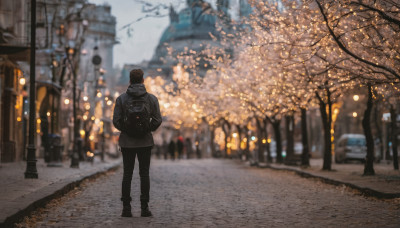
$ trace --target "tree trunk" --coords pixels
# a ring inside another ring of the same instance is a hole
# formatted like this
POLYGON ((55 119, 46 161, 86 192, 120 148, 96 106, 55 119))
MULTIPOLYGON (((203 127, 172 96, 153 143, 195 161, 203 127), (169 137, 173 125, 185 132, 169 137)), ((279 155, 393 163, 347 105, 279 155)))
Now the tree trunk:
POLYGON ((210 141, 211 153, 213 157, 216 157, 215 145, 214 141, 215 135, 215 128, 214 126, 210 126, 210 141))
POLYGON ((372 87, 370 83, 368 83, 368 94, 367 107, 364 113, 364 118, 363 116, 362 124, 364 131, 365 137, 366 135, 367 153, 366 160, 364 170, 364 175, 373 175, 375 174, 373 166, 374 156, 374 145, 373 138, 371 130, 370 121, 371 112, 372 112, 373 103, 372 98, 373 100, 372 93, 372 87))
POLYGON ((241 150, 242 152, 241 148, 242 136, 242 130, 240 126, 240 125, 237 124, 236 126, 238 133, 238 143, 239 141, 238 150, 240 155, 239 159, 241 160, 242 159, 241 154, 242 156, 241 150))
POLYGON ((301 158, 301 165, 304 166, 310 166, 309 159, 309 151, 308 140, 307 121, 307 111, 305 108, 301 108, 301 121, 302 135, 302 139, 303 149, 301 158))
POLYGON ((224 153, 223 157, 225 157, 225 159, 228 155, 228 139, 230 132, 229 134, 229 129, 227 129, 226 122, 226 120, 223 120, 222 125, 222 129, 224 133, 224 153))
POLYGON ((245 151, 246 161, 248 161, 250 157, 250 136, 248 132, 249 132, 249 130, 246 125, 245 129, 246 143, 246 147, 245 151))
POLYGON ((374 112, 374 121, 377 132, 377 136, 379 140, 380 157, 379 160, 383 158, 384 149, 383 142, 383 136, 381 122, 379 110, 377 105, 375 105, 374 112))
POLYGON ((263 136, 263 132, 264 132, 263 128, 264 126, 257 117, 256 119, 257 127, 257 135, 258 141, 257 139, 258 149, 258 163, 262 163, 265 162, 264 155, 264 146, 262 142, 263 136))
POLYGON ((392 142, 393 160, 394 170, 399 170, 398 158, 397 143, 397 116, 396 109, 391 105, 390 111, 391 117, 391 118, 392 142))
POLYGON ((225 124, 223 125, 226 126, 225 141, 226 145, 225 143, 225 157, 227 157, 231 155, 231 150, 229 154, 228 155, 228 150, 229 150, 231 149, 227 147, 227 142, 228 144, 231 140, 228 142, 228 140, 229 139, 231 139, 231 134, 232 126, 227 120, 224 120, 225 124))
POLYGON ((316 94, 319 101, 320 110, 324 133, 324 147, 323 166, 322 170, 331 170, 331 164, 332 160, 331 155, 331 129, 325 103, 319 95, 317 92, 316 94))
POLYGON ((293 158, 294 154, 294 115, 288 115, 285 117, 286 133, 287 142, 286 147, 286 160, 289 160, 293 158))
POLYGON ((271 150, 270 149, 270 144, 268 140, 269 139, 268 134, 268 121, 267 116, 266 119, 265 117, 263 121, 264 123, 264 132, 265 138, 267 141, 265 145, 267 152, 267 162, 272 162, 271 150))
POLYGON ((275 118, 275 120, 272 124, 274 131, 275 138, 276 142, 276 161, 277 163, 281 163, 283 162, 282 153, 282 142, 280 128, 280 124, 281 120, 276 120, 275 118))
POLYGON ((224 136, 225 134, 224 138, 224 142, 225 144, 224 149, 224 153, 223 157, 226 157, 224 158, 228 157, 228 148, 229 150, 228 145, 228 131, 227 133, 224 129, 224 136))

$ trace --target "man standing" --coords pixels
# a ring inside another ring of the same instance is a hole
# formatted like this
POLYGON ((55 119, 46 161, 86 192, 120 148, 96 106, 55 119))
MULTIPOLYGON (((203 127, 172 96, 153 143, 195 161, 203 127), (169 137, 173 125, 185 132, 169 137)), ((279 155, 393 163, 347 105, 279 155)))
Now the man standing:
POLYGON ((113 123, 116 128, 121 131, 119 142, 123 157, 123 166, 122 195, 121 199, 123 203, 122 217, 132 217, 130 201, 131 203, 131 184, 136 155, 137 155, 139 164, 140 185, 141 193, 140 197, 141 205, 141 217, 147 217, 152 216, 148 206, 149 199, 150 183, 149 173, 151 154, 151 150, 154 144, 153 137, 151 132, 156 130, 161 124, 162 120, 158 100, 155 96, 147 92, 144 84, 143 71, 140 69, 133 69, 130 73, 130 84, 126 92, 122 94, 117 98, 114 110, 113 123))

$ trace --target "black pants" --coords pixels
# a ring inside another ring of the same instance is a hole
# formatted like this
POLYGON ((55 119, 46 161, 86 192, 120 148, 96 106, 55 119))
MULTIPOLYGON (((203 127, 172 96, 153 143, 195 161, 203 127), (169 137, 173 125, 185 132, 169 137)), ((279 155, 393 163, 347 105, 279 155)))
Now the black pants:
POLYGON ((150 181, 149 172, 151 156, 151 147, 145 147, 143 148, 121 148, 122 153, 123 157, 123 166, 124 168, 122 184, 122 194, 121 201, 131 201, 131 195, 130 197, 131 189, 131 185, 133 172, 135 163, 135 158, 137 154, 139 164, 140 186, 141 190, 140 201, 143 203, 148 203, 149 201, 150 181))

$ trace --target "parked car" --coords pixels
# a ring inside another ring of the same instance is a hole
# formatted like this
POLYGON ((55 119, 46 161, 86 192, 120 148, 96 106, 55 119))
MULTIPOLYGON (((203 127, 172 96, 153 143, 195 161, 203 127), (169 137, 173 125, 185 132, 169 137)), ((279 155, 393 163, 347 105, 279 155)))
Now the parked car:
POLYGON ((359 134, 343 134, 339 139, 336 145, 335 154, 335 162, 338 163, 342 163, 351 160, 357 160, 365 163, 365 159, 367 154, 366 140, 365 135, 359 134))

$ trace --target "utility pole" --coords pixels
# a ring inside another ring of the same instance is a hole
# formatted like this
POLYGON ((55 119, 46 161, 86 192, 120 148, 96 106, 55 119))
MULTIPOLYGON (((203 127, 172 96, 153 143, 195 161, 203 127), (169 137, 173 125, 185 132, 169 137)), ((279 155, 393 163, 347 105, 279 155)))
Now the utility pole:
POLYGON ((36 159, 36 151, 34 139, 35 139, 36 119, 35 100, 36 102, 35 94, 36 90, 35 83, 35 67, 36 61, 35 57, 36 49, 36 0, 31 0, 31 30, 30 65, 30 87, 29 110, 29 140, 27 150, 27 167, 25 173, 25 178, 37 179, 38 175, 36 165, 37 160, 36 159))

